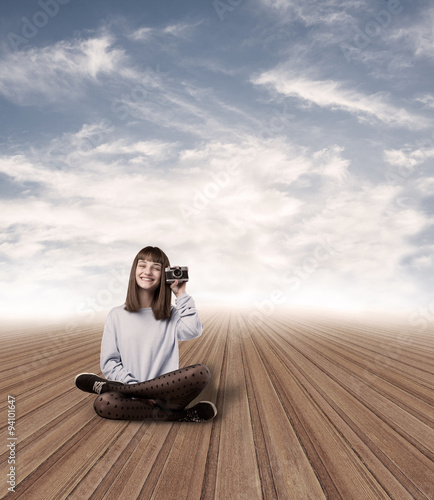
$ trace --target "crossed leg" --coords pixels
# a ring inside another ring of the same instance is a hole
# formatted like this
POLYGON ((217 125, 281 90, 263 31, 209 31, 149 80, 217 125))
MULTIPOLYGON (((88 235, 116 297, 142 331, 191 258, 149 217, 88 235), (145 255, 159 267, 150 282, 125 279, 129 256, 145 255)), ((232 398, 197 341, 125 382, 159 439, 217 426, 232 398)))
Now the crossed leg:
POLYGON ((112 419, 137 420, 149 419, 156 420, 178 420, 183 417, 185 407, 203 391, 210 379, 210 373, 206 365, 198 364, 167 373, 148 381, 122 386, 118 384, 107 382, 101 393, 94 401, 94 408, 97 414, 102 417, 112 419), (151 404, 150 399, 156 400, 156 405, 151 404))
POLYGON ((155 406, 144 400, 131 398, 118 392, 105 392, 97 397, 94 402, 94 407, 95 411, 100 417, 117 420, 141 420, 170 421, 179 420, 182 415, 182 410, 170 410, 155 406))

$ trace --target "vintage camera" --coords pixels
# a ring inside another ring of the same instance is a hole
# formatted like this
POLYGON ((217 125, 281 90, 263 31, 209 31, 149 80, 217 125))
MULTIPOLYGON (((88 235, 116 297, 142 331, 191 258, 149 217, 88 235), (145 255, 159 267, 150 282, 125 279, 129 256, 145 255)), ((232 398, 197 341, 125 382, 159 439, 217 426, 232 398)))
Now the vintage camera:
POLYGON ((184 267, 178 266, 174 266, 176 267, 169 267, 165 268, 165 275, 166 283, 172 283, 178 280, 178 282, 187 282, 188 280, 188 269, 185 265, 184 267))

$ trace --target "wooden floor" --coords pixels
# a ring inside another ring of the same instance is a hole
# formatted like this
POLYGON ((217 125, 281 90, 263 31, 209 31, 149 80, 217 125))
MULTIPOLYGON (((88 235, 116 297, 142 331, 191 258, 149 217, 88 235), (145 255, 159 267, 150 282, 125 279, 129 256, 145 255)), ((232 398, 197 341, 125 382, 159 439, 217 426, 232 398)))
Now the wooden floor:
POLYGON ((211 369, 212 381, 200 398, 216 402, 220 414, 212 422, 199 424, 109 421, 95 415, 92 405, 94 396, 80 392, 73 384, 74 375, 82 371, 99 372, 99 353, 102 325, 96 324, 70 329, 68 325, 10 330, 1 337, 1 384, 2 396, 0 492, 7 494, 7 427, 6 404, 8 394, 16 397, 17 431, 17 488, 8 498, 40 500, 79 499, 216 499, 220 500, 291 499, 434 499, 434 339, 434 330, 409 331, 407 323, 308 315, 283 311, 261 317, 246 310, 219 311, 205 310, 200 313, 206 328, 201 338, 181 344, 181 366, 203 361, 211 369))

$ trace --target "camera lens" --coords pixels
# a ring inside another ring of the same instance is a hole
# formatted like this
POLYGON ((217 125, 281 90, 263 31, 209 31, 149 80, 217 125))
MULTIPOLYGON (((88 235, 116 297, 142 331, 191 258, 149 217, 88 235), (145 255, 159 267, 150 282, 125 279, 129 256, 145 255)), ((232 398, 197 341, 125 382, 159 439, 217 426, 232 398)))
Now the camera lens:
POLYGON ((173 275, 175 278, 179 278, 182 277, 182 270, 179 268, 177 268, 173 270, 173 275))

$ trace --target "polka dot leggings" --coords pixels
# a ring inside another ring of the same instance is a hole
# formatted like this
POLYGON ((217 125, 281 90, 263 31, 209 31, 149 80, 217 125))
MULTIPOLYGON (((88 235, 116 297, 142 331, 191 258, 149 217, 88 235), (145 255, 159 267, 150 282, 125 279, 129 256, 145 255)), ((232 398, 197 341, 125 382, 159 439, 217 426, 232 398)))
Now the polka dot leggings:
POLYGON ((183 417, 183 409, 202 392, 209 382, 210 378, 210 373, 207 367, 201 363, 167 373, 148 381, 122 386, 117 383, 107 382, 103 388, 102 393, 94 400, 94 408, 97 414, 103 418, 123 420, 143 420, 147 419, 161 421, 176 421, 183 417))

